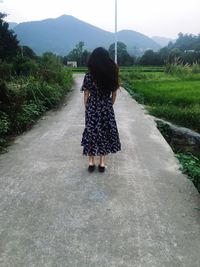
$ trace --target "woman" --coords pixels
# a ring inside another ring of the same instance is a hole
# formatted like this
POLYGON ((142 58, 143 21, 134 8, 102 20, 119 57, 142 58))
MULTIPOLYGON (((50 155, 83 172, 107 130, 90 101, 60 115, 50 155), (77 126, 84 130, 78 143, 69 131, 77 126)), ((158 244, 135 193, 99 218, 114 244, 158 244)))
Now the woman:
POLYGON ((121 150, 121 146, 116 122, 113 107, 113 105, 116 99, 117 91, 119 87, 119 83, 118 68, 114 61, 110 57, 108 51, 100 47, 94 50, 91 55, 88 62, 88 68, 89 72, 85 75, 81 91, 84 91, 85 119, 85 128, 83 133, 81 145, 83 146, 83 154, 89 156, 89 162, 88 171, 92 173, 95 169, 95 156, 100 156, 98 168, 99 172, 105 172, 105 156, 110 153, 115 153, 121 150))

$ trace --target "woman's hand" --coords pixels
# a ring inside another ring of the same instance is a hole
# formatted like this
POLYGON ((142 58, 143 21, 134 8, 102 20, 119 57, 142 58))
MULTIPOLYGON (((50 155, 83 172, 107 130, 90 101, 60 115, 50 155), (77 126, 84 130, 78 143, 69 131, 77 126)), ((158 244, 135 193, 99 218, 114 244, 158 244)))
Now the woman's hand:
POLYGON ((84 103, 86 109, 86 107, 89 95, 89 90, 84 90, 84 103))
POLYGON ((112 100, 112 104, 114 105, 117 95, 117 89, 116 91, 112 92, 112 98, 111 96, 112 100))

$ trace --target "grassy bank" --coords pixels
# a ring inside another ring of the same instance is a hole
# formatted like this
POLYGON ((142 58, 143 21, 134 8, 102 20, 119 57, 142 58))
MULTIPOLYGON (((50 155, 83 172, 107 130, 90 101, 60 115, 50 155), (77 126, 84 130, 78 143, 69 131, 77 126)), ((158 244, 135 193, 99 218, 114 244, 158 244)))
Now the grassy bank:
POLYGON ((57 107, 71 87, 72 83, 72 73, 63 66, 54 55, 46 55, 38 65, 36 71, 27 75, 13 75, 6 79, 1 79, 0 82, 0 151, 4 151, 10 140, 15 136, 30 128, 44 112, 53 108, 57 107))

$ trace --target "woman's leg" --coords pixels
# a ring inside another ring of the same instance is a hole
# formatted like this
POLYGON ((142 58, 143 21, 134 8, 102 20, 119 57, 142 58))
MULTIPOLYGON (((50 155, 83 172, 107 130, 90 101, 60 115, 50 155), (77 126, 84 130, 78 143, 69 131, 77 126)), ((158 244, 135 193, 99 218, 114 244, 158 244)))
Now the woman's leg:
POLYGON ((103 156, 100 156, 100 160, 99 164, 101 167, 105 167, 105 156, 101 155, 103 156))
POLYGON ((94 160, 94 156, 89 156, 89 166, 93 166, 95 164, 94 160))

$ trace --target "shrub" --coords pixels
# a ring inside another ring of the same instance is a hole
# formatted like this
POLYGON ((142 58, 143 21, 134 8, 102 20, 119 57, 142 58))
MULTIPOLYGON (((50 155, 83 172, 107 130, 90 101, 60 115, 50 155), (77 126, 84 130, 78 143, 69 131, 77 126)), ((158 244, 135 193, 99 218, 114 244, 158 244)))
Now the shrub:
POLYGON ((35 60, 28 58, 29 57, 16 56, 13 61, 13 71, 15 74, 19 76, 20 75, 26 76, 36 74, 36 73, 38 70, 38 65, 35 60))
POLYGON ((27 103, 22 105, 21 110, 17 115, 15 121, 13 121, 13 129, 18 133, 25 130, 33 124, 41 113, 41 111, 39 107, 34 103, 27 103))
POLYGON ((196 63, 195 62, 192 66, 192 73, 197 74, 199 74, 200 72, 200 64, 196 63))
POLYGON ((190 65, 188 63, 184 64, 180 61, 178 60, 173 63, 167 63, 164 69, 164 72, 167 73, 174 75, 182 76, 190 74, 192 70, 190 65))
POLYGON ((63 97, 70 88, 72 84, 72 73, 64 68, 59 58, 51 53, 46 53, 40 58, 31 59, 25 56, 18 56, 14 58, 13 65, 6 63, 0 66, 0 78, 2 77, 6 82, 0 80, 0 148, 2 149, 3 144, 5 143, 8 136, 17 134, 29 128, 38 118, 43 112, 56 106, 59 104, 63 97), (13 72, 16 76, 11 76, 13 72))
POLYGON ((9 116, 5 113, 1 111, 0 112, 0 136, 4 136, 8 131, 9 133, 10 127, 10 125, 9 116))
POLYGON ((182 76, 183 79, 186 76, 187 79, 190 75, 192 78, 192 74, 199 74, 200 72, 200 65, 198 63, 188 64, 189 63, 184 64, 182 60, 178 59, 176 59, 174 63, 166 63, 164 70, 166 74, 167 73, 174 75, 182 76))
POLYGON ((10 80, 11 78, 12 73, 13 69, 13 65, 11 63, 1 62, 0 67, 0 79, 3 80, 10 80))
POLYGON ((181 167, 182 172, 188 175, 188 177, 194 184, 199 192, 200 192, 200 162, 199 158, 196 157, 191 154, 188 154, 180 153, 175 156, 179 159, 179 160, 182 166, 181 167))

